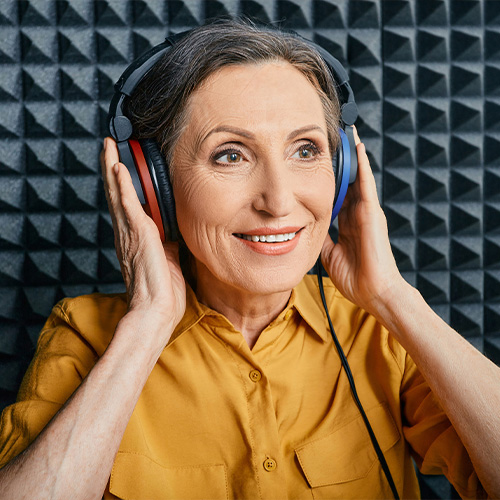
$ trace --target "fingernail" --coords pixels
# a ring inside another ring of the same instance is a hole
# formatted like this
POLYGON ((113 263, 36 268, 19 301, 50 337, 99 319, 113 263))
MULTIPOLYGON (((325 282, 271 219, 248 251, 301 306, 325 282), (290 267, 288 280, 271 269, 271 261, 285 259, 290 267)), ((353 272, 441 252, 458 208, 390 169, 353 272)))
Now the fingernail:
POLYGON ((119 164, 117 163, 113 165, 113 170, 116 176, 118 174, 119 168, 119 164))

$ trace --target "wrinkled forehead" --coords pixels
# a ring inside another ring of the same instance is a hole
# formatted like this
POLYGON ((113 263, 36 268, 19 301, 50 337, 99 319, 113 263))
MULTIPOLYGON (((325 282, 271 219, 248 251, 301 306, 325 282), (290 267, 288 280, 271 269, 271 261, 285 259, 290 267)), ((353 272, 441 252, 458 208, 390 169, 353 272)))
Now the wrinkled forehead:
POLYGON ((304 74, 286 61, 270 61, 258 64, 226 66, 209 76, 191 96, 188 104, 186 129, 198 136, 202 136, 211 128, 222 124, 250 127, 256 131, 271 132, 281 129, 285 132, 287 128, 293 129, 312 122, 319 124, 326 131, 326 124, 323 106, 316 89, 304 74))

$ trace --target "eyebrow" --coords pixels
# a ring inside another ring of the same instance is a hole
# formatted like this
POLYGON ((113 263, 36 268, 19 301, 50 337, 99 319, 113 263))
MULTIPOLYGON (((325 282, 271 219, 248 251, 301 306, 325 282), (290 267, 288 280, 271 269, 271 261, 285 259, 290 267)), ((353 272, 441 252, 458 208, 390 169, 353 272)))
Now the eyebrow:
MULTIPOLYGON (((243 129, 237 127, 225 126, 218 126, 207 133, 204 138, 200 142, 200 144, 204 142, 209 136, 215 133, 226 132, 241 136, 248 139, 255 139, 255 135, 243 129)), ((316 125, 308 125, 292 131, 286 138, 289 141, 300 135, 311 131, 316 130, 320 131, 324 135, 326 135, 324 131, 320 126, 316 125)))
POLYGON ((308 125, 291 132, 287 137, 287 140, 291 140, 300 135, 311 131, 316 130, 320 131, 323 135, 326 135, 324 131, 320 126, 316 125, 308 125))
POLYGON ((204 142, 209 136, 215 133, 225 132, 232 133, 244 137, 248 139, 255 139, 255 135, 245 130, 236 127, 226 126, 218 126, 207 133, 200 143, 200 144, 204 142))

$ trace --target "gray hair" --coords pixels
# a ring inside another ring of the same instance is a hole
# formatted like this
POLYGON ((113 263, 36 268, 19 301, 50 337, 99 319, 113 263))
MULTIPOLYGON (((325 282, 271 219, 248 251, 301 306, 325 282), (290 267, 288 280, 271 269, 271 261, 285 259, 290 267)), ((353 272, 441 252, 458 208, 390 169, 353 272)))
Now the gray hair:
POLYGON ((331 154, 335 151, 339 141, 339 104, 334 81, 327 66, 317 51, 297 35, 269 27, 258 26, 248 20, 240 19, 220 19, 192 30, 172 47, 142 80, 127 103, 126 111, 133 124, 135 138, 154 138, 170 166, 175 147, 187 122, 188 104, 191 94, 213 73, 225 66, 254 64, 271 61, 286 61, 299 70, 316 89, 323 105, 327 125, 331 154))

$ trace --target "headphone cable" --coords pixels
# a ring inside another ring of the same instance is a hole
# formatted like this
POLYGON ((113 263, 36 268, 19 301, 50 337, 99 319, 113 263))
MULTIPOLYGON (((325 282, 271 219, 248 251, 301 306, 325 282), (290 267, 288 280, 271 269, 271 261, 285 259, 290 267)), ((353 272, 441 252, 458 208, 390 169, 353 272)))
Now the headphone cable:
POLYGON ((399 500, 399 496, 394 482, 387 463, 361 403, 358 396, 351 370, 346 357, 335 332, 329 313, 324 292, 322 277, 320 256, 316 263, 316 271, 321 298, 327 317, 331 333, 343 367, 348 379, 353 397, 363 419, 366 428, 368 432, 373 446, 388 482, 395 500, 399 500))

